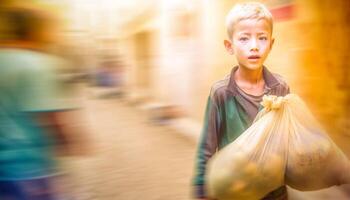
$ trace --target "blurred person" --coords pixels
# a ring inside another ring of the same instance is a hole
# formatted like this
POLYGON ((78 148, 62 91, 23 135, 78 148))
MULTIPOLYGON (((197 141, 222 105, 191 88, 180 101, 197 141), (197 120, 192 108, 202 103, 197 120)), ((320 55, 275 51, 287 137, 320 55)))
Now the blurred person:
POLYGON ((122 97, 123 93, 122 88, 124 75, 123 70, 123 68, 121 64, 116 58, 113 58, 105 57, 96 72, 96 82, 97 86, 98 86, 105 89, 105 90, 101 95, 101 97, 122 97))
MULTIPOLYGON (((193 179, 195 197, 199 199, 208 199, 205 178, 207 162, 216 152, 232 142, 244 132, 252 123, 260 108, 260 103, 264 95, 271 95, 284 96, 289 93, 289 87, 280 75, 270 72, 263 64, 273 46, 274 40, 272 36, 273 24, 272 16, 268 9, 262 4, 253 2, 248 3, 236 4, 228 14, 226 20, 226 26, 229 39, 224 41, 225 48, 230 55, 235 55, 238 65, 233 68, 230 74, 213 85, 207 103, 203 129, 201 135, 196 156, 196 165, 195 176, 193 179)), ((283 186, 271 192, 262 199, 266 200, 287 200, 288 198, 286 187, 283 186)))
POLYGON ((71 145, 70 136, 66 131, 63 117, 70 108, 68 104, 62 103, 61 89, 55 73, 55 66, 62 62, 57 58, 44 52, 47 44, 53 40, 50 34, 52 22, 42 13, 34 10, 15 8, 9 8, 1 11, 2 20, 6 27, 6 32, 1 39, 0 56, 0 200, 40 200, 67 199, 58 192, 54 183, 59 174, 54 158, 58 150, 62 153, 69 153, 71 145))
POLYGON ((117 84, 114 75, 114 66, 112 62, 107 60, 108 61, 103 61, 100 67, 98 68, 96 76, 98 86, 105 87, 113 87, 117 84))

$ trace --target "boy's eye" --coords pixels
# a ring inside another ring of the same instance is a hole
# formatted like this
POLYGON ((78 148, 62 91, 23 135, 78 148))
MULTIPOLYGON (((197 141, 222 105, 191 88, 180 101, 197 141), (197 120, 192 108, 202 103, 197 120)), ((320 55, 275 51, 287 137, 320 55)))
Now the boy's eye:
POLYGON ((259 37, 259 40, 267 40, 267 37, 259 37))
POLYGON ((249 39, 246 37, 243 37, 239 38, 239 41, 247 41, 249 39))

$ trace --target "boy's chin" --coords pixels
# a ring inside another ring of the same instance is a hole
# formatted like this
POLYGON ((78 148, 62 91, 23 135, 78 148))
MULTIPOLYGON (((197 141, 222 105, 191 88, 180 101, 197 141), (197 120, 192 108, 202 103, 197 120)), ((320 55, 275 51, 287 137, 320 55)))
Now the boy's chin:
POLYGON ((241 65, 240 63, 240 67, 241 67, 248 70, 257 70, 262 68, 264 66, 261 64, 251 64, 241 65))

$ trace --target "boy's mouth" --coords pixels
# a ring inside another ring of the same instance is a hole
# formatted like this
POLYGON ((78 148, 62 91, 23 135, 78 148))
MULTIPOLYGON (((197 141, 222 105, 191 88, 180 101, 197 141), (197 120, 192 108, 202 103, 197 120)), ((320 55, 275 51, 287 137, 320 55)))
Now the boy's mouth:
POLYGON ((260 59, 260 56, 256 55, 251 55, 253 56, 249 56, 248 59, 260 59))

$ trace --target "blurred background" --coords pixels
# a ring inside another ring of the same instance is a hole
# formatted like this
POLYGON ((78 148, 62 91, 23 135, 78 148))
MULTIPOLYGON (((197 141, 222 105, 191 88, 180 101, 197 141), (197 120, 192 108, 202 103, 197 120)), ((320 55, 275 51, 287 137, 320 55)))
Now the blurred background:
MULTIPOLYGON (((62 158, 62 167, 69 174, 67 178, 73 195, 80 199, 191 199, 190 181, 193 170, 195 150, 201 127, 206 100, 212 84, 226 75, 236 63, 234 58, 226 53, 223 44, 226 34, 224 22, 227 13, 235 3, 245 1, 223 0, 218 1, 208 0, 124 0, 0 0, 0 8, 2 12, 12 7, 37 9, 53 18, 49 33, 52 37, 45 47, 46 52, 60 57, 70 64, 57 70, 57 74, 69 81, 66 87, 75 103, 81 108, 79 115, 80 123, 84 128, 84 133, 89 140, 89 150, 85 155, 66 158, 62 158)), ((350 48, 350 1, 344 0, 262 0, 274 15, 274 30, 275 44, 265 64, 271 70, 282 75, 290 85, 292 93, 300 95, 306 102, 314 114, 342 150, 350 156, 350 74, 349 70, 350 48)), ((350 190, 342 187, 316 192, 304 193, 292 191, 291 199, 350 199, 350 190)), ((0 19, 0 40, 5 41, 9 36, 10 23, 0 19)))

